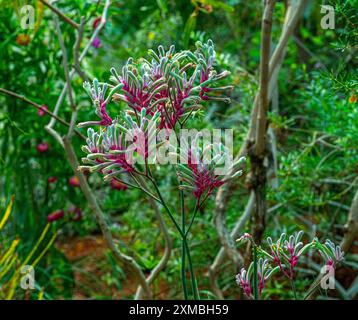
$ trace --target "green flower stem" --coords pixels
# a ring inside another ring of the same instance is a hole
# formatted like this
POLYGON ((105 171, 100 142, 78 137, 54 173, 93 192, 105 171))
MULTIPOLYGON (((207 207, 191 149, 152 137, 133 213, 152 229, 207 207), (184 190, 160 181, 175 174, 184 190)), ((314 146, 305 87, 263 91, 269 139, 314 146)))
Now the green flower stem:
POLYGON ((257 265, 258 261, 257 256, 257 248, 256 244, 252 243, 253 249, 253 259, 254 264, 253 269, 254 277, 253 281, 254 279, 253 287, 254 299, 257 300, 259 299, 258 286, 258 270, 257 265))
POLYGON ((148 176, 154 187, 155 188, 160 200, 162 204, 169 216, 174 225, 182 238, 183 243, 188 259, 189 269, 191 280, 192 287, 193 291, 194 299, 198 300, 200 299, 198 291, 197 285, 193 268, 192 263, 189 246, 188 247, 186 236, 175 219, 173 215, 168 207, 165 202, 162 196, 158 186, 155 180, 150 176, 148 176))
POLYGON ((209 194, 208 193, 200 203, 200 199, 198 199, 198 201, 196 203, 193 216, 192 217, 188 228, 185 234, 188 235, 188 234, 195 219, 197 213, 201 207, 202 207, 209 196, 209 194))
POLYGON ((196 204, 193 215, 192 216, 191 220, 188 227, 187 231, 185 233, 185 230, 182 231, 184 231, 186 236, 187 236, 195 219, 197 213, 200 207, 199 208, 198 204, 196 204))
MULTIPOLYGON (((183 240, 182 243, 182 262, 181 269, 182 283, 184 296, 185 300, 188 300, 188 294, 186 280, 186 268, 185 264, 186 260, 186 250, 185 245, 183 240)), ((185 216, 184 199, 184 195, 183 190, 180 190, 181 209, 182 221, 182 228, 184 235, 185 233, 185 216)))
POLYGON ((290 279, 290 283, 291 283, 292 290, 294 297, 295 300, 298 300, 297 294, 295 286, 294 279, 290 279))

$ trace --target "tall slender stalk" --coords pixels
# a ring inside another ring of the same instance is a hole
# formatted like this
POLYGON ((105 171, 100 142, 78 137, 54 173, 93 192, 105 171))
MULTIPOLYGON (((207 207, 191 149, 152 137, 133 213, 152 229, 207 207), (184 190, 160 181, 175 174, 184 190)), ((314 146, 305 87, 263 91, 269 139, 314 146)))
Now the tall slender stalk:
POLYGON ((294 281, 294 279, 290 279, 290 283, 291 283, 292 290, 294 297, 295 300, 298 300, 297 293, 294 281))
POLYGON ((174 217, 169 208, 166 204, 165 201, 155 180, 149 174, 148 178, 152 183, 154 187, 163 206, 172 222, 179 233, 181 237, 183 242, 183 246, 185 247, 186 254, 188 258, 188 262, 190 275, 191 279, 191 284, 192 286, 194 299, 199 300, 200 298, 198 291, 197 284, 193 267, 190 253, 190 249, 187 243, 187 239, 185 234, 174 217))
MULTIPOLYGON (((182 243, 182 259, 181 270, 182 282, 184 297, 186 301, 188 298, 187 286, 186 281, 186 250, 185 245, 183 240, 182 243)), ((184 198, 184 194, 183 190, 180 190, 181 209, 182 223, 182 228, 184 235, 185 233, 185 217, 184 198)))
POLYGON ((254 266, 253 264, 254 272, 254 279, 253 277, 254 282, 253 287, 254 299, 257 300, 259 299, 258 286, 258 274, 257 261, 258 263, 257 254, 257 246, 254 244, 252 244, 253 248, 253 258, 254 266))

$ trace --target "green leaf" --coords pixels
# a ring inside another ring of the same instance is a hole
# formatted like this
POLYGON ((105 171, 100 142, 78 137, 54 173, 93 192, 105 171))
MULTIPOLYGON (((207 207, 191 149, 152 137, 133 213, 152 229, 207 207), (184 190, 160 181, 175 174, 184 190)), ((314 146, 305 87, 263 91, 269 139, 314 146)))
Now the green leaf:
POLYGON ((187 21, 184 28, 183 41, 183 45, 184 47, 188 47, 191 32, 195 29, 198 12, 195 10, 190 16, 187 21))

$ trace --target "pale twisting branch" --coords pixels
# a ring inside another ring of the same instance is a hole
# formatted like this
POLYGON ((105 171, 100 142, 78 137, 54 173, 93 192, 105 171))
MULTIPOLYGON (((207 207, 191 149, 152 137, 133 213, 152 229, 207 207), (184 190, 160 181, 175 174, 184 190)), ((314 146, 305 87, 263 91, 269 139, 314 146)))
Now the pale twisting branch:
MULTIPOLYGON (((77 73, 81 76, 85 73, 81 71, 79 60, 79 54, 80 46, 82 41, 85 22, 84 18, 82 16, 81 20, 80 25, 77 32, 77 35, 75 43, 73 47, 74 65, 76 65, 78 69, 77 73)), ((69 131, 68 132, 68 137, 72 138, 76 122, 78 113, 78 109, 76 105, 74 104, 72 105, 71 106, 72 112, 69 131)), ((69 84, 71 82, 71 78, 67 68, 66 76, 66 80, 69 84)))
POLYGON ((95 29, 90 39, 87 43, 81 54, 78 59, 78 60, 80 64, 87 53, 91 46, 91 45, 96 37, 97 37, 99 33, 105 25, 106 24, 108 11, 110 4, 110 0, 106 0, 106 2, 102 13, 100 22, 95 29))
POLYGON ((80 46, 82 42, 84 29, 86 21, 83 16, 81 18, 80 25, 78 30, 76 39, 75 43, 73 47, 73 67, 74 69, 81 78, 85 81, 89 80, 88 79, 85 73, 81 70, 79 57, 80 47, 80 46))
POLYGON ((260 156, 264 154, 266 143, 266 134, 267 118, 267 114, 269 103, 269 96, 268 92, 269 86, 269 67, 270 53, 271 39, 272 19, 273 11, 275 0, 267 0, 262 21, 262 27, 261 31, 262 37, 261 41, 260 58, 260 82, 259 89, 260 87, 259 106, 258 115, 256 120, 257 126, 255 141, 255 155, 260 156))
POLYGON ((358 234, 358 192, 357 190, 353 199, 350 209, 346 225, 345 226, 345 231, 343 239, 341 243, 341 247, 344 252, 348 252, 350 249, 355 239, 357 238, 358 234))
POLYGON ((266 0, 262 21, 261 34, 260 65, 259 106, 256 120, 256 125, 255 138, 253 142, 253 149, 249 153, 251 165, 250 177, 251 181, 250 185, 255 195, 255 211, 253 217, 253 233, 254 241, 259 244, 261 240, 265 227, 265 222, 267 206, 266 201, 266 187, 267 175, 266 168, 264 164, 264 160, 267 152, 267 116, 269 104, 269 66, 271 39, 272 19, 275 0, 266 0))

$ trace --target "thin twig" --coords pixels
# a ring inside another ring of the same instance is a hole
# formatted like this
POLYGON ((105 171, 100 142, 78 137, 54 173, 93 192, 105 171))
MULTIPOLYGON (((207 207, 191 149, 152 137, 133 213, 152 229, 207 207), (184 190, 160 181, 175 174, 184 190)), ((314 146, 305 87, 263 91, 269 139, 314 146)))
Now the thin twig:
POLYGON ((73 28, 78 29, 79 27, 79 25, 71 19, 69 18, 65 15, 58 9, 51 4, 45 0, 40 0, 40 2, 41 2, 45 5, 52 11, 57 15, 63 20, 67 23, 71 25, 73 28))
POLYGON ((41 110, 52 117, 59 121, 62 124, 68 127, 69 127, 70 124, 68 122, 54 114, 50 111, 45 108, 42 108, 42 106, 32 101, 21 95, 6 89, 2 88, 0 88, 0 92, 1 92, 7 95, 14 97, 27 103, 41 110))
MULTIPOLYGON (((42 106, 23 96, 16 93, 3 88, 0 88, 0 93, 3 93, 10 96, 14 97, 31 105, 37 108, 38 109, 40 109, 47 114, 58 121, 65 126, 69 127, 70 125, 67 121, 56 115, 50 111, 44 108, 42 108, 42 106)), ((85 139, 85 137, 77 130, 75 130, 75 133, 80 137, 83 139, 85 139)))
POLYGON ((54 16, 54 21, 55 27, 57 34, 61 50, 63 59, 63 65, 65 76, 68 95, 69 97, 70 105, 73 111, 75 108, 75 102, 73 97, 73 93, 72 89, 71 82, 69 75, 68 62, 67 53, 63 39, 62 33, 60 28, 59 21, 57 16, 54 16))

